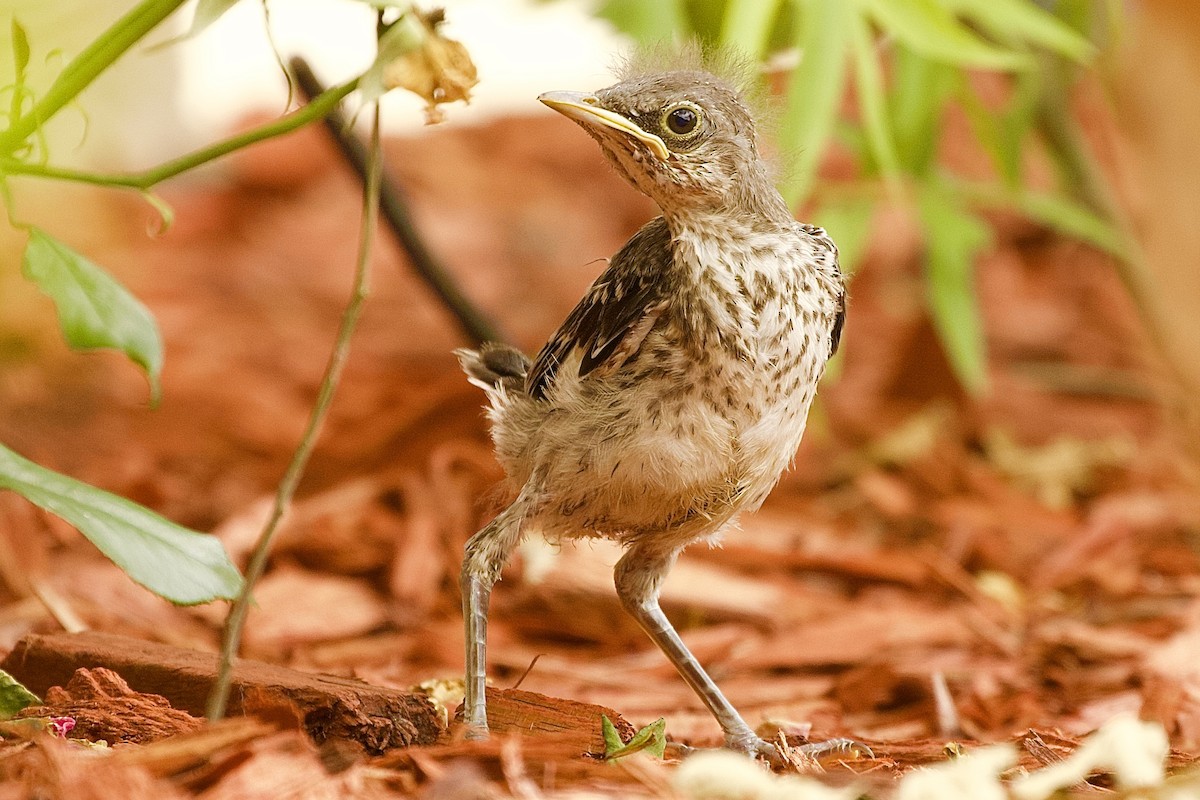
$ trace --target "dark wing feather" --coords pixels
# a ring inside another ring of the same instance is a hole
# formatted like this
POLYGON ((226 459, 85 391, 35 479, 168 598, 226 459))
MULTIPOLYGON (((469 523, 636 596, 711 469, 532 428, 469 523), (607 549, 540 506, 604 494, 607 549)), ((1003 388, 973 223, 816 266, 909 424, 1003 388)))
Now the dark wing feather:
POLYGON ((831 334, 831 339, 829 356, 831 357, 837 353, 839 348, 846 316, 846 298, 844 290, 838 297, 838 307, 835 316, 831 334))
POLYGON ((609 265, 539 353, 527 378, 527 391, 534 397, 544 397, 560 366, 576 347, 583 351, 579 375, 584 376, 602 366, 617 366, 634 353, 641 342, 626 341, 633 336, 645 337, 653 323, 647 318, 659 314, 665 306, 666 294, 663 280, 672 260, 670 231, 660 216, 643 226, 610 261, 609 265))

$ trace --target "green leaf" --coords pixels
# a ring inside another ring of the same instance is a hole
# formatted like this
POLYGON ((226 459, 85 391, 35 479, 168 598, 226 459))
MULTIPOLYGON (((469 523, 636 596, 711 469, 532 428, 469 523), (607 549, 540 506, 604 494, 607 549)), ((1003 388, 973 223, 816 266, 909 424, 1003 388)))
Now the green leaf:
POLYGON ((979 37, 934 0, 864 0, 864 4, 870 14, 886 32, 927 58, 960 66, 999 70, 1016 70, 1030 68, 1035 64, 1029 55, 998 47, 979 37))
POLYGON ((379 99, 388 91, 384 83, 384 73, 390 64, 424 45, 427 35, 426 28, 414 12, 402 16, 386 29, 378 40, 376 58, 359 80, 358 91, 361 102, 366 105, 379 99))
POLYGON ((22 273, 54 301, 64 337, 71 346, 78 349, 113 348, 123 352, 144 370, 150 383, 152 402, 156 403, 160 394, 159 378, 163 359, 163 346, 155 320, 147 308, 107 273, 81 255, 39 229, 33 227, 24 253, 22 273))
POLYGON ((780 151, 790 160, 784 171, 789 177, 783 188, 784 198, 794 206, 808 195, 837 117, 844 91, 848 52, 855 9, 852 3, 821 0, 801 0, 805 12, 797 44, 802 54, 800 62, 790 76, 779 139, 780 151))
POLYGON ((1130 255, 1128 246, 1121 234, 1118 224, 1100 217, 1082 205, 1065 197, 1044 193, 1026 191, 1019 194, 1015 199, 1015 206, 1024 214, 1059 231, 1080 239, 1119 258, 1128 259, 1130 255))
MULTIPOLYGON (((189 40, 200 34, 218 20, 228 11, 240 1, 238 0, 198 0, 192 18, 192 22, 187 31, 183 33, 152 45, 148 48, 152 53, 189 40)), ((261 0, 264 4, 264 9, 266 0, 261 0)))
POLYGON ((25 687, 6 671, 0 670, 0 720, 7 720, 12 718, 21 710, 30 706, 41 705, 42 701, 25 687))
POLYGON ((1086 62, 1095 56, 1095 47, 1082 35, 1031 0, 940 0, 950 11, 976 23, 999 41, 1008 42, 1018 41, 1037 46, 1078 62, 1086 62))
POLYGON ((1067 235, 1075 237, 1121 259, 1131 259, 1130 245, 1117 223, 1105 219, 1076 201, 1056 194, 1020 190, 1014 191, 995 184, 963 181, 954 181, 951 185, 954 191, 971 202, 987 207, 1017 210, 1032 219, 1067 235))
POLYGON ((177 604, 189 605, 237 597, 243 581, 217 538, 187 529, 133 502, 40 466, 0 445, 0 488, 14 491, 41 508, 69 522, 135 581, 151 591, 177 604))
POLYGON ((960 73, 952 67, 926 58, 901 45, 895 48, 895 67, 890 108, 893 116, 893 129, 898 155, 905 169, 916 176, 926 175, 935 162, 941 118, 948 101, 961 81, 960 73))
POLYGON ((155 232, 156 235, 163 235, 169 230, 174 221, 174 212, 172 207, 162 198, 153 192, 148 190, 141 192, 142 199, 153 208, 159 218, 159 223, 155 232))
POLYGON ((678 38, 687 39, 693 33, 680 0, 655 0, 648 2, 641 0, 605 0, 596 11, 596 15, 609 21, 621 31, 629 35, 641 44, 654 44, 678 38))
POLYGON ((628 744, 623 744, 613 725, 606 717, 601 717, 606 747, 605 760, 615 760, 643 751, 657 758, 663 758, 665 751, 665 719, 661 718, 639 730, 628 744))
MULTIPOLYGON (((726 9, 729 3, 724 0, 675 0, 684 19, 679 38, 685 36, 698 42, 707 47, 720 44, 725 21, 726 9)), ((668 33, 666 41, 675 37, 675 33, 668 33)), ((754 3, 759 0, 749 0, 754 3)))
POLYGON ((859 106, 862 112, 863 125, 871 154, 889 188, 897 192, 900 182, 900 165, 895 146, 882 71, 876 51, 876 45, 868 24, 861 16, 852 20, 853 50, 855 58, 859 106))
POLYGON ((14 73, 14 83, 11 89, 11 94, 9 114, 9 122, 18 119, 21 115, 23 103, 31 95, 26 85, 27 69, 30 57, 30 47, 25 29, 14 16, 11 20, 11 34, 13 51, 14 73))
POLYGON ((720 41, 721 46, 739 52, 756 59, 766 51, 770 39, 771 25, 778 15, 781 0, 729 0, 726 4, 721 28, 720 41))
POLYGON ((985 337, 974 284, 975 259, 991 239, 989 228, 942 192, 928 187, 918 198, 918 209, 927 237, 927 289, 933 321, 956 375, 967 390, 978 395, 986 391, 988 384, 985 337))
POLYGON ((188 31, 182 38, 186 39, 196 36, 220 18, 240 0, 198 0, 193 16, 192 23, 188 31))
POLYGON ((1020 145, 1024 140, 1023 134, 1012 137, 1006 135, 1010 130, 1003 125, 1003 117, 998 115, 981 100, 969 81, 962 81, 959 85, 958 97, 960 106, 965 113, 976 139, 983 147, 996 166, 1006 184, 1012 186, 1016 185, 1020 179, 1021 158, 1020 145))
POLYGON ((26 77, 26 72, 30 58, 30 47, 28 37, 24 28, 14 15, 11 20, 11 33, 13 53, 14 73, 17 85, 24 85, 26 77))
POLYGON ((1007 184, 1014 187, 1020 184, 1023 146, 1029 133, 1035 126, 1037 106, 1043 89, 1043 75, 1037 71, 1030 71, 1016 76, 1011 98, 998 120, 998 137, 996 155, 999 169, 1007 184))
POLYGON ((622 749, 625 745, 613 723, 606 715, 602 715, 602 734, 605 744, 605 756, 608 757, 612 753, 622 749))

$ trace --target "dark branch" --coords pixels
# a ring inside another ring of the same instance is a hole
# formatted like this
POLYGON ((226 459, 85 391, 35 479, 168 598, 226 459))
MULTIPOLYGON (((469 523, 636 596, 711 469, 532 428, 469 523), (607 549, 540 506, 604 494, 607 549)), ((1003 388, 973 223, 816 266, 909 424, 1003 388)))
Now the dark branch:
MULTIPOLYGON (((385 164, 380 200, 380 208, 382 215, 406 252, 415 271, 438 296, 468 338, 476 345, 486 341, 505 342, 506 338, 497 328, 465 295, 427 246, 414 225, 401 189, 393 177, 389 175, 385 164)), ((335 110, 325 116, 325 124, 342 153, 362 180, 366 178, 367 148, 350 128, 344 115, 335 110)), ((311 99, 326 90, 303 58, 295 57, 289 62, 297 83, 305 97, 311 99)))

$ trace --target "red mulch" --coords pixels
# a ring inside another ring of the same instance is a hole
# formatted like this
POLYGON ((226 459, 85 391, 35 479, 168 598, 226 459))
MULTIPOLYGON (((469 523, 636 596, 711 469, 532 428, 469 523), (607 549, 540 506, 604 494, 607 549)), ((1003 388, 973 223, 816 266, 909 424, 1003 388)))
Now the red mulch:
MULTIPOLYGON (((854 280, 842 359, 824 385, 794 470, 723 549, 692 549, 667 581, 663 602, 694 650, 750 722, 870 742, 877 757, 826 767, 833 782, 863 772, 884 787, 895 773, 945 757, 947 743, 1016 741, 1031 767, 1064 752, 1119 711, 1132 711, 1164 724, 1180 765, 1200 751, 1200 619, 1195 466, 1156 401, 1160 372, 1109 258, 1014 218, 995 217, 996 244, 977 269, 989 341, 991 393, 972 399, 959 392, 922 306, 918 232, 900 214, 880 211, 869 253, 854 280)), ((116 355, 70 355, 58 341, 48 303, 20 284, 5 283, 6 301, 31 308, 0 335, 0 440, 31 458, 154 507, 182 523, 216 532, 242 564, 308 413, 351 279, 358 210, 357 187, 316 131, 237 157, 218 173, 167 188, 178 223, 159 240, 143 235, 150 213, 131 199, 100 195, 108 225, 67 207, 50 228, 120 276, 155 312, 168 345, 162 406, 152 411, 138 373, 116 355)), ((463 541, 494 513, 488 490, 500 476, 484 432, 481 394, 463 379, 449 351, 463 341, 386 234, 379 239, 371 297, 332 413, 248 619, 245 656, 400 688, 459 676, 462 662, 457 571, 463 541)), ((409 193, 420 227, 472 297, 523 345, 536 349, 622 242, 655 211, 609 171, 588 139, 559 119, 516 119, 389 142, 390 165, 409 193)), ((290 726, 241 718, 142 745, 117 745, 107 760, 44 737, 0 747, 0 792, 55 797, 238 797, 295 793, 384 797, 427 790, 429 797, 526 796, 620 785, 623 796, 663 796, 671 765, 612 766, 567 757, 553 740, 507 738, 396 751, 373 762, 316 747, 290 726)), ((491 677, 510 687, 539 655, 522 689, 612 707, 638 726, 664 715, 672 741, 715 746, 720 731, 695 697, 619 608, 611 588, 612 547, 586 544, 556 552, 533 543, 508 568, 492 602, 491 677)), ((136 587, 69 527, 5 493, 0 504, 0 650, 27 633, 59 630, 39 593, 93 629, 214 651, 224 606, 177 609, 136 587)))

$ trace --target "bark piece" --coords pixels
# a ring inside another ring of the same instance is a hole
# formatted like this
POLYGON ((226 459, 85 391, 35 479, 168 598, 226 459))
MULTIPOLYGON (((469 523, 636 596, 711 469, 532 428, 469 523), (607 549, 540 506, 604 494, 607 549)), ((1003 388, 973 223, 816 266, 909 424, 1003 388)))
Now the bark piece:
MULTIPOLYGON (((635 728, 617 712, 607 707, 554 697, 517 689, 500 689, 488 687, 486 695, 489 728, 496 734, 511 731, 537 736, 552 736, 564 752, 573 752, 579 755, 601 756, 606 752, 602 729, 602 716, 607 716, 623 740, 628 742, 635 733, 635 728)), ((458 714, 461 720, 461 705, 458 714)))
MULTIPOLYGON (((347 739, 360 743, 368 753, 380 753, 395 747, 435 743, 443 732, 436 710, 426 697, 394 689, 378 687, 353 679, 302 672, 242 658, 236 666, 229 706, 231 714, 243 713, 246 697, 254 697, 257 704, 270 697, 297 707, 309 735, 320 744, 329 739, 347 739)), ((36 693, 43 694, 52 686, 66 684, 77 668, 105 667, 119 673, 134 690, 162 695, 175 707, 201 716, 216 673, 217 655, 112 635, 89 632, 77 634, 29 635, 20 640, 0 666, 36 693)))
POLYGON ((124 742, 145 743, 196 730, 203 725, 203 720, 171 706, 167 699, 159 695, 135 692, 116 672, 103 668, 90 669, 79 668, 65 687, 53 686, 46 692, 44 705, 27 707, 18 716, 22 718, 33 717, 69 716, 76 722, 70 736, 91 741, 106 741, 111 745, 124 742))

